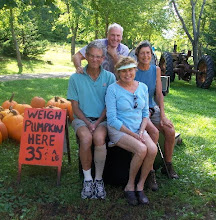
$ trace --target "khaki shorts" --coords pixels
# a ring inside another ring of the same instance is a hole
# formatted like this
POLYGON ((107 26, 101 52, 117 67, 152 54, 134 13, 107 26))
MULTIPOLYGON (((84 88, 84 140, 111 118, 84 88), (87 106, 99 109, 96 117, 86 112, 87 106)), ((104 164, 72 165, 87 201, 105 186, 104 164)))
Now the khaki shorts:
POLYGON ((154 108, 154 113, 150 118, 151 122, 156 125, 160 124, 160 108, 156 105, 154 108))
MULTIPOLYGON (((114 129, 116 128, 111 127, 108 125, 107 124, 108 132, 109 140, 110 140, 108 144, 109 148, 110 147, 116 146, 114 145, 119 141, 122 136, 127 135, 127 134, 119 130, 114 129)), ((140 131, 136 132, 139 133, 139 132, 140 131)), ((146 132, 147 131, 143 132, 146 133, 146 132)))
MULTIPOLYGON (((83 126, 86 126, 87 127, 86 123, 84 121, 77 118, 75 118, 72 122, 72 126, 76 134, 78 129, 79 128, 83 126)), ((107 127, 107 123, 108 122, 105 121, 101 122, 98 126, 102 125, 103 126, 107 127)), ((97 119, 93 119, 87 118, 88 120, 89 121, 94 124, 95 123, 97 119)))

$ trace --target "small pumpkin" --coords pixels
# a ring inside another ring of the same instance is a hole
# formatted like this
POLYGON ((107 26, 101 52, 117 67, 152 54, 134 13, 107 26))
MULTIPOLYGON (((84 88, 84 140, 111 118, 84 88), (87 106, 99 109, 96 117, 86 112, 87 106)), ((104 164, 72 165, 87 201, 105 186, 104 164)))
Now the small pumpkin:
POLYGON ((2 121, 5 125, 7 127, 8 133, 9 138, 11 138, 19 142, 20 142, 22 130, 23 128, 23 116, 19 114, 17 114, 17 112, 12 109, 9 114, 5 116, 2 120, 2 121))
POLYGON ((73 116, 72 104, 70 100, 69 102, 67 99, 61 97, 60 100, 61 101, 63 101, 68 104, 66 104, 67 106, 67 111, 69 118, 70 121, 73 121, 74 117, 73 116))
POLYGON ((2 135, 2 141, 6 140, 7 138, 8 140, 8 133, 7 128, 4 123, 3 123, 1 119, 1 114, 0 117, 0 131, 2 135))
POLYGON ((73 114, 72 106, 71 102, 66 99, 62 97, 55 96, 55 97, 51 99, 47 102, 47 106, 51 106, 50 105, 58 107, 61 109, 66 109, 67 111, 68 117, 69 115, 69 120, 72 121, 74 119, 73 114))
POLYGON ((58 107, 59 103, 59 98, 60 97, 56 96, 54 97, 47 102, 46 106, 54 106, 58 107))
POLYGON ((32 107, 33 108, 44 108, 46 106, 46 102, 45 99, 39 96, 34 96, 36 97, 33 97, 30 104, 32 107))
POLYGON ((10 114, 10 110, 9 109, 5 109, 2 107, 0 107, 0 115, 2 116, 1 119, 7 115, 9 112, 10 114))
POLYGON ((2 103, 2 107, 5 109, 9 109, 11 105, 13 108, 17 103, 17 102, 13 100, 14 96, 14 94, 13 92, 9 100, 7 100, 2 103))
POLYGON ((19 104, 15 105, 13 109, 17 110, 20 114, 24 113, 25 108, 32 108, 32 106, 28 104, 19 104))

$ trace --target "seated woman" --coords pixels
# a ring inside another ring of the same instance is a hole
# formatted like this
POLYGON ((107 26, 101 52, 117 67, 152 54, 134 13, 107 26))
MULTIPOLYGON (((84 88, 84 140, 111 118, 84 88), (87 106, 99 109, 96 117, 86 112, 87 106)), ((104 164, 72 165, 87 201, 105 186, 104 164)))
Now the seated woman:
POLYGON ((146 178, 153 165, 155 157, 157 153, 157 147, 145 130, 149 116, 148 95, 148 89, 146 85, 140 82, 134 80, 137 66, 136 61, 130 57, 123 57, 117 62, 116 66, 118 81, 108 87, 105 99, 106 102, 107 114, 108 132, 110 140, 113 144, 133 153, 133 156, 130 164, 129 179, 126 186, 125 185, 124 193, 129 205, 146 204, 150 203, 143 191, 146 178), (141 168, 141 172, 139 180, 135 187, 135 178, 140 168, 141 168))
MULTIPOLYGON (((161 170, 162 174, 166 174, 172 178, 178 179, 179 178, 177 174, 174 170, 172 163, 172 158, 175 142, 175 130, 173 125, 171 121, 166 117, 164 109, 164 101, 162 91, 161 76, 161 72, 160 67, 155 66, 150 64, 152 55, 152 49, 150 43, 147 41, 143 41, 136 47, 135 53, 137 57, 138 63, 138 68, 135 79, 146 84, 148 86, 149 96, 149 106, 151 110, 151 116, 146 128, 154 142, 157 143, 158 137, 157 129, 163 134, 165 138, 164 145, 165 155, 166 167, 164 166, 161 170)), ((155 181, 154 172, 153 167, 147 180, 149 188, 153 190, 157 190, 157 185, 155 181)))

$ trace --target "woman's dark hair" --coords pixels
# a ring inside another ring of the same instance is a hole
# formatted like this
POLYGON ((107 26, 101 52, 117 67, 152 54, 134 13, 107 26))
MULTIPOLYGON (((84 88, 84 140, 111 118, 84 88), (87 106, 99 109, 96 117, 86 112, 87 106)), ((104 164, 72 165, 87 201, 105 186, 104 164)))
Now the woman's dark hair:
POLYGON ((145 47, 149 47, 151 51, 151 54, 153 54, 152 47, 149 41, 145 40, 145 41, 140 42, 136 48, 135 50, 135 54, 138 58, 139 51, 140 53, 141 48, 145 47))

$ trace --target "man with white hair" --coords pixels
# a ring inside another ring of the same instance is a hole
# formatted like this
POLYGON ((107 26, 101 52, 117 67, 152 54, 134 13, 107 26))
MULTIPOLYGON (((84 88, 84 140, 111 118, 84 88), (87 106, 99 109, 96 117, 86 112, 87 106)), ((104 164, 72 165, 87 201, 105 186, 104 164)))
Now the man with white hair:
MULTIPOLYGON (((114 73, 114 67, 119 58, 120 55, 124 56, 128 56, 129 50, 127 46, 121 43, 123 34, 123 27, 116 23, 112 23, 114 24, 109 25, 106 39, 100 39, 96 40, 99 41, 104 45, 106 49, 105 58, 102 64, 102 66, 104 69, 114 73)), ((77 73, 83 73, 83 68, 81 65, 81 60, 85 59, 86 57, 86 46, 82 48, 73 56, 73 62, 77 73)))

